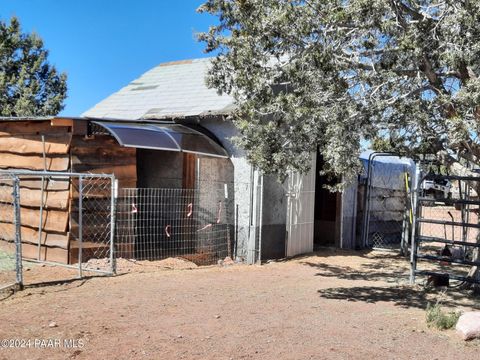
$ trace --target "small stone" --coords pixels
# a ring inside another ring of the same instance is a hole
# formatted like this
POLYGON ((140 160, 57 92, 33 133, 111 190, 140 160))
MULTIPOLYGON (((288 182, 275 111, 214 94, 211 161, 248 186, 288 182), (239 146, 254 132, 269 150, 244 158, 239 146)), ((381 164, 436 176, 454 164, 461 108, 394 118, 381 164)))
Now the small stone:
POLYGON ((181 335, 177 335, 177 339, 178 338, 180 339, 184 337, 181 335))
POLYGON ((216 320, 217 319, 221 318, 221 315, 215 315, 216 320))
POLYGON ((51 328, 53 328, 58 327, 57 323, 53 321, 51 322, 50 322, 48 326, 51 328))
POLYGON ((231 258, 227 256, 223 261, 223 265, 226 266, 234 265, 235 263, 231 258))

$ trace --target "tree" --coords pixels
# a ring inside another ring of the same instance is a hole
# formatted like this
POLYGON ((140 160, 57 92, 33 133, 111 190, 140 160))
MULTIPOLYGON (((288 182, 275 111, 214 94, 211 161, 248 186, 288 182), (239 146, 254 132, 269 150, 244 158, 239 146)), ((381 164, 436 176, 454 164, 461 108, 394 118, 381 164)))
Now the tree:
POLYGON ((284 175, 288 169, 304 171, 308 168, 308 156, 318 148, 326 163, 325 172, 344 177, 347 181, 358 173, 358 158, 362 140, 389 146, 390 150, 409 156, 420 154, 435 154, 455 172, 468 173, 465 162, 480 164, 480 0, 207 0, 198 10, 218 16, 218 23, 198 37, 206 43, 206 51, 217 53, 208 76, 209 85, 234 96, 238 108, 232 116, 240 132, 239 142, 246 150, 252 163, 266 172, 284 175))
POLYGON ((0 21, 0 116, 42 116, 55 115, 63 109, 67 91, 66 74, 59 74, 54 66, 50 65, 47 60, 48 52, 43 46, 41 38, 34 33, 28 34, 21 32, 19 21, 14 17, 10 19, 10 24, 0 21))

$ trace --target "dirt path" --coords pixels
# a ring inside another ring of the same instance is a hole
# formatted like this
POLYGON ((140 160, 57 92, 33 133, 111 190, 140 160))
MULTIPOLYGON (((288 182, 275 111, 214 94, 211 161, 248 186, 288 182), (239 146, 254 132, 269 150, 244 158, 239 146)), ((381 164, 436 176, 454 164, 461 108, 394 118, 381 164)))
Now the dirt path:
POLYGON ((190 270, 164 270, 139 264, 135 270, 114 278, 97 278, 41 288, 29 288, 0 302, 0 339, 74 339, 79 348, 66 348, 63 343, 56 349, 0 349, 0 359, 62 359, 67 358, 90 359, 376 359, 479 359, 480 342, 463 343, 452 331, 443 332, 427 329, 424 318, 426 303, 441 296, 446 306, 470 308, 480 306, 479 302, 454 292, 446 294, 427 293, 405 286, 408 266, 404 260, 388 253, 373 252, 369 254, 324 251, 318 254, 289 261, 258 266, 207 267, 190 270))

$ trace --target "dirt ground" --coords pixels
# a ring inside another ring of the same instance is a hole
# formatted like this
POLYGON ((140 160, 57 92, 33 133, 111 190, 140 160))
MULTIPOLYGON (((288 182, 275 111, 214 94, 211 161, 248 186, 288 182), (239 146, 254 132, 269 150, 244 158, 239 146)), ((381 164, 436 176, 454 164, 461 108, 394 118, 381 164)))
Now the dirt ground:
MULTIPOLYGON (((4 296, 0 304, 0 359, 278 359, 479 359, 480 341, 464 342, 451 330, 442 332, 427 328, 424 307, 440 298, 446 309, 480 309, 480 301, 454 290, 444 292, 408 287, 408 262, 393 253, 374 251, 367 253, 325 250, 309 256, 257 266, 242 265, 198 267, 186 261, 171 259, 159 263, 119 261, 120 275, 115 277, 97 277, 44 286, 30 285, 23 291, 4 296), (17 339, 16 349, 6 347, 3 339, 17 339)), ((32 284, 48 271, 53 271, 59 279, 65 269, 33 266, 28 272, 32 284)))

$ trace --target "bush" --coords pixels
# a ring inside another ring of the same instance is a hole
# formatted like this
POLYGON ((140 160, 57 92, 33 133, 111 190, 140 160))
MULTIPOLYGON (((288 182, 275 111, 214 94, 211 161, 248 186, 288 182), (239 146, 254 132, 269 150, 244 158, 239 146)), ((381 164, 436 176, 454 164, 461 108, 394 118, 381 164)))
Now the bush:
POLYGON ((432 327, 436 328, 440 330, 444 330, 449 329, 455 326, 461 314, 460 312, 449 312, 447 313, 443 311, 438 301, 436 304, 432 306, 429 304, 427 305, 426 314, 426 320, 428 327, 432 327))

